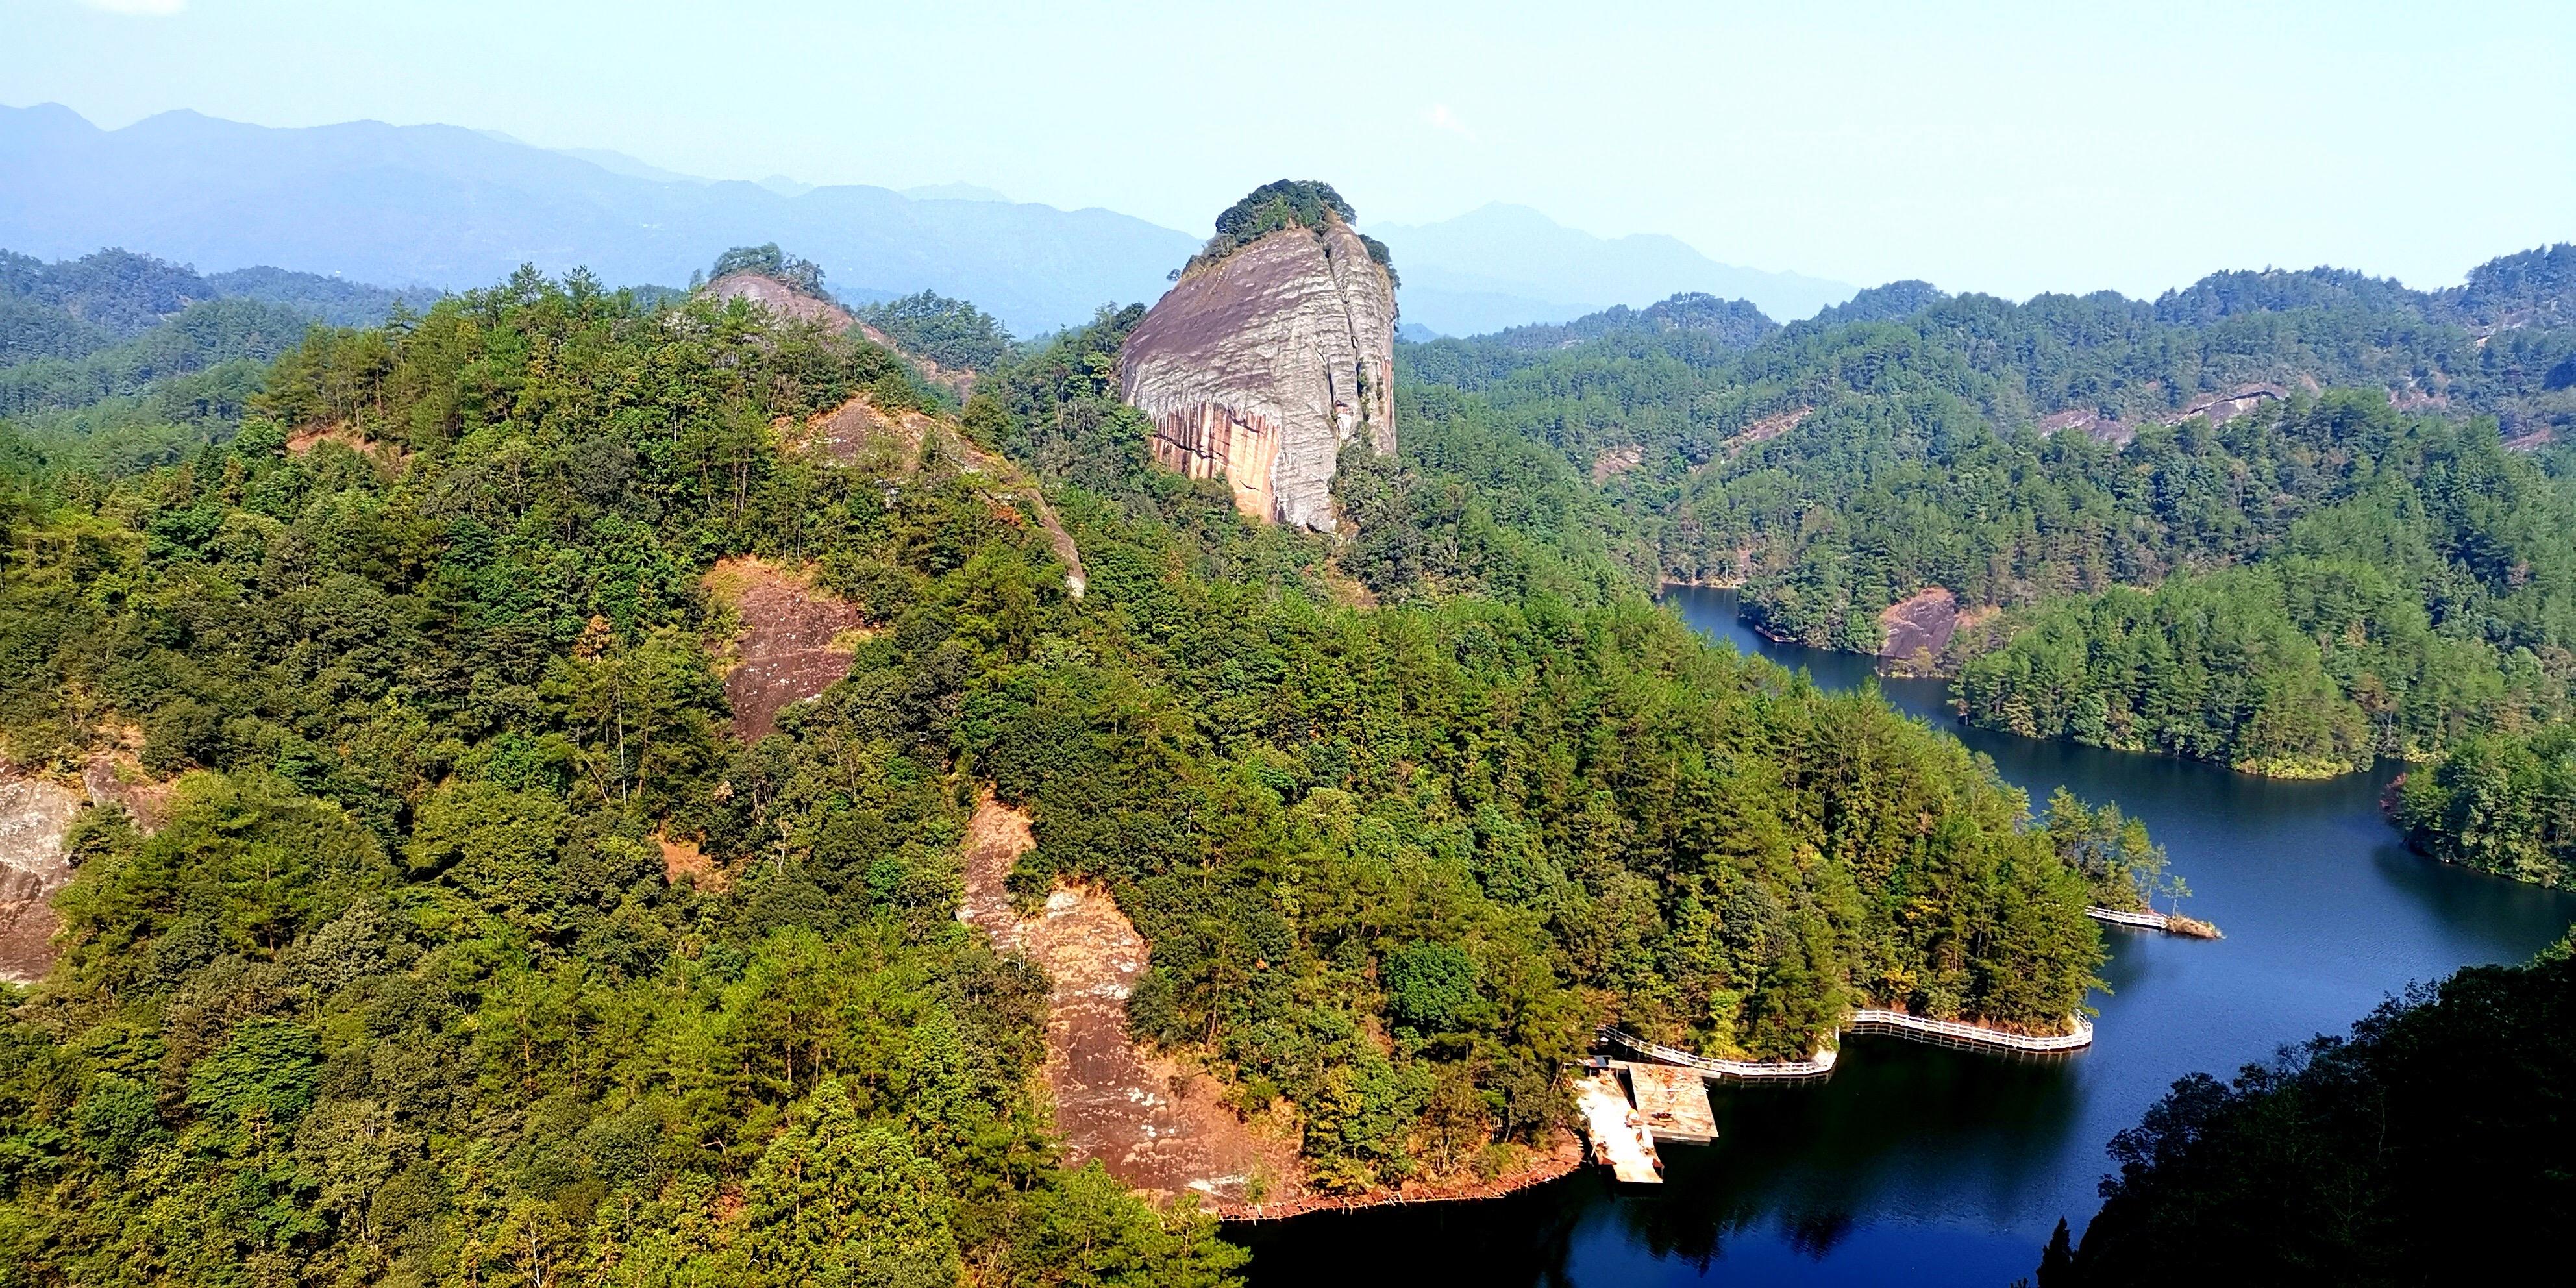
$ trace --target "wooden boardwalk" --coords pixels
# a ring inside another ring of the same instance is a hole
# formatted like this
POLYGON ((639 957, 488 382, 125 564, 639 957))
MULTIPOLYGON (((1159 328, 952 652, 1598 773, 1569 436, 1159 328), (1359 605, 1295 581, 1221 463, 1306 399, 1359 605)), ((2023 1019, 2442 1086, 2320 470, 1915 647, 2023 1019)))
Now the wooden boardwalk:
MULTIPOLYGON (((2025 1055, 2064 1055, 2090 1046, 2094 1039, 2093 1025, 2080 1016, 2074 1017, 2070 1033, 2059 1035, 2031 1035, 1957 1021, 1932 1019, 1889 1009, 1862 1008, 1854 1010, 1842 1031, 1891 1035, 1956 1049, 2025 1055)), ((1602 1041, 1655 1063, 1689 1069, 1705 1078, 1735 1081, 1799 1082, 1827 1078, 1835 1068, 1837 1052, 1824 1049, 1805 1061, 1741 1061, 1710 1058, 1652 1042, 1610 1025, 1597 1030, 1602 1041)))
MULTIPOLYGON (((1837 1052, 1828 1048, 1800 1061, 1737 1061, 1716 1059, 1657 1044, 1611 1025, 1596 1030, 1601 1043, 1642 1058, 1633 1062, 1595 1057, 1584 1062, 1585 1075, 1573 1081, 1576 1103, 1596 1160, 1608 1163, 1621 1182, 1659 1183, 1661 1162, 1653 1150, 1656 1140, 1706 1144, 1718 1136, 1706 1084, 1710 1080, 1796 1083, 1825 1079, 1834 1070, 1837 1052)), ((2091 1045, 2095 1034, 2090 1021, 2074 1016, 2069 1034, 2037 1035, 1877 1008, 1856 1008, 1841 1031, 1884 1034, 1956 1049, 2036 1057, 2064 1056, 2091 1045)))
POLYGON ((1657 1063, 1688 1068, 1708 1078, 1745 1081, 1798 1081, 1823 1079, 1833 1071, 1837 1054, 1829 1049, 1819 1051, 1809 1060, 1763 1062, 1716 1059, 1657 1044, 1617 1028, 1605 1026, 1597 1031, 1606 1042, 1657 1063))
POLYGON ((2106 923, 2161 931, 2169 929, 2170 918, 2165 914, 2148 911, 2128 911, 2097 907, 2087 907, 2085 911, 2087 916, 2106 923))
POLYGON ((2069 1053, 2090 1046, 2094 1037, 2093 1024, 2079 1016, 2074 1018, 2073 1031, 2063 1035, 2026 1035, 1974 1024, 1920 1017, 1896 1010, 1856 1009, 1845 1031, 1888 1034, 1956 1049, 1994 1051, 2036 1055, 2069 1053))

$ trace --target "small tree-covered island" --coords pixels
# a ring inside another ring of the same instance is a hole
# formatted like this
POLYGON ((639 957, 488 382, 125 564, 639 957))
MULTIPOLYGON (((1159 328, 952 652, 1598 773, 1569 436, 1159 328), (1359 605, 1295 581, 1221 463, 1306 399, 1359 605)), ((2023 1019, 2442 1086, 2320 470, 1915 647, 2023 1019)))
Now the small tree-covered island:
MULTIPOLYGON (((2553 886, 2576 866, 2576 503, 2576 248, 2508 257, 2442 294, 2337 272, 2225 274, 2147 305, 2109 295, 2005 301, 1890 285, 1783 329, 1749 304, 1700 296, 1469 339, 1397 344, 1398 265, 1331 186, 1283 179, 1229 208, 1165 295, 1032 340, 937 292, 843 301, 820 265, 773 245, 730 249, 684 292, 523 271, 461 295, 400 294, 267 269, 209 277, 141 255, 0 259, 0 844, 9 847, 0 1026, 0 1284, 1230 1285, 1247 1271, 1223 1224, 1375 1202, 1492 1197, 1655 1140, 1649 1083, 1826 1075, 1850 1030, 2045 1055, 2089 1043, 2108 923, 2164 925, 2182 884, 2139 819, 2062 791, 2037 803, 1947 730, 1701 637, 1654 599, 1666 582, 1732 585, 1763 632, 1943 676, 1975 725, 2302 778, 2412 761, 2388 809, 2423 854, 2553 886)), ((2492 1168, 2535 1223, 2568 1213, 2542 1089, 2569 1087, 2564 956, 2463 975, 2229 1084, 2190 1080, 2117 1145, 2101 1221, 2046 1250, 2041 1285, 2136 1281, 2197 1245, 2395 1284, 2431 1263, 2407 1159, 2492 1168), (2470 1119, 2432 1091, 2441 1043, 2496 1044, 2509 1014, 2519 1071, 2470 1119), (2329 1229, 2297 1159, 2324 1158, 2363 1218, 2329 1229), (2361 1122, 2389 1124, 2388 1153, 2353 1153, 2361 1122), (2307 1241, 2271 1243, 2246 1194, 2307 1241)))

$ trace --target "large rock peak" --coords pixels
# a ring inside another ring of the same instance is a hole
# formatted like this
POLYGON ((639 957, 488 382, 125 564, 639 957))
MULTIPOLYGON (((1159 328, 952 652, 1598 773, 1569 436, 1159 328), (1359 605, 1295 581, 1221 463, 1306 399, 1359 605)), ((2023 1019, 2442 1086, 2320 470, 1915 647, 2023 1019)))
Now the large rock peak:
POLYGON ((1255 518, 1331 532, 1337 523, 1329 489, 1340 449, 1357 437, 1390 454, 1396 445, 1391 396, 1395 281, 1382 249, 1350 228, 1350 208, 1327 186, 1283 181, 1258 190, 1218 219, 1218 234, 1130 333, 1119 359, 1123 397, 1150 417, 1155 459, 1193 477, 1225 478, 1239 510, 1255 518))

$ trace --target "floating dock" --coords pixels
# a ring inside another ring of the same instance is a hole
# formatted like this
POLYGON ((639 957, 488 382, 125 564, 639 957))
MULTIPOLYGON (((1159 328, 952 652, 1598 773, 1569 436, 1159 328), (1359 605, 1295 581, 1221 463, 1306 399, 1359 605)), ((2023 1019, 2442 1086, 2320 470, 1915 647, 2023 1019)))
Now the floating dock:
POLYGON ((1614 1062, 1612 1067, 1626 1077, 1637 1116, 1655 1141, 1703 1144, 1713 1141, 1718 1134, 1704 1076, 1697 1071, 1672 1065, 1614 1062))

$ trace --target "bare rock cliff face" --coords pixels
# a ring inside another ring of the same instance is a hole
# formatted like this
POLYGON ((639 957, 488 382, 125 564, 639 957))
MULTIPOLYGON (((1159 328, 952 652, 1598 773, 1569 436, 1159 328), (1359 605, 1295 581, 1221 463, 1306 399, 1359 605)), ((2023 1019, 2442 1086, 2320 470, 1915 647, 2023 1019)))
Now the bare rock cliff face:
POLYGON ((1294 226, 1271 232, 1214 262, 1190 270, 1140 321, 1124 343, 1120 364, 1122 394, 1153 421, 1152 449, 1158 461, 1194 477, 1223 478, 1231 485, 1238 509, 1251 517, 1331 532, 1337 523, 1329 489, 1341 446, 1362 437, 1381 453, 1396 449, 1391 392, 1395 301, 1390 277, 1346 224, 1330 219, 1320 233, 1294 226))

